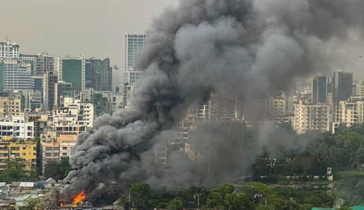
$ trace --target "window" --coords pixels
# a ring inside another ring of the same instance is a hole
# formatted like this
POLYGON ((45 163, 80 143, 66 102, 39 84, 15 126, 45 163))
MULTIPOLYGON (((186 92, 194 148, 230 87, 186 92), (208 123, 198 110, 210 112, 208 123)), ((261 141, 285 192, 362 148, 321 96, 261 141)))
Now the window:
POLYGON ((61 149, 66 150, 67 150, 67 147, 64 147, 61 149))

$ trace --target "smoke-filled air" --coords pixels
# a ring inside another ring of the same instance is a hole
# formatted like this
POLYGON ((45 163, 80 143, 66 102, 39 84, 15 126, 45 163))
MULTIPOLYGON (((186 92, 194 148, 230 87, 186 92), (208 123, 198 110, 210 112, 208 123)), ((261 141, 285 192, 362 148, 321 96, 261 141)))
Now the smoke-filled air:
MULTIPOLYGON (((239 105, 254 113, 254 103, 270 95, 287 89, 291 86, 294 79, 332 70, 331 61, 337 59, 328 46, 328 42, 345 42, 354 33, 361 37, 364 24, 364 0, 181 0, 178 7, 167 11, 154 22, 145 47, 138 58, 136 70, 144 71, 143 78, 133 89, 131 100, 126 109, 119 110, 111 115, 105 115, 95 120, 93 131, 82 133, 79 137, 70 161, 73 169, 66 179, 67 185, 63 192, 63 197, 70 199, 84 190, 88 199, 106 195, 113 187, 117 190, 122 191, 135 182, 144 182, 161 187, 170 188, 186 185, 197 185, 209 182, 218 182, 229 181, 245 173, 249 166, 253 151, 241 145, 235 136, 241 136, 240 130, 227 123, 222 126, 213 123, 206 123, 198 129, 191 131, 191 138, 197 146, 207 139, 213 142, 209 163, 218 170, 208 176, 202 175, 191 162, 191 158, 185 152, 176 150, 168 155, 168 164, 161 169, 157 161, 158 152, 178 135, 177 127, 191 105, 204 103, 215 93, 226 93, 239 101, 239 105)), ((266 127, 262 132, 270 132, 266 127)))

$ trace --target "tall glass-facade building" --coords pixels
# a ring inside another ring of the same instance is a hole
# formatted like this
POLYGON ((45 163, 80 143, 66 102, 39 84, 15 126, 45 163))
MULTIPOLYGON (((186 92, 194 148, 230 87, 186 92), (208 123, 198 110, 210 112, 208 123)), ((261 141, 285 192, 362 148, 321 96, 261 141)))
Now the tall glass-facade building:
POLYGON ((63 81, 69 83, 71 83, 73 88, 80 91, 85 89, 86 82, 85 77, 85 68, 86 60, 83 58, 58 58, 58 80, 63 81))
POLYGON ((146 37, 148 37, 144 34, 125 34, 125 70, 134 70, 135 68, 136 60, 138 57, 141 51, 144 47, 146 42, 146 37))
POLYGON ((126 107, 131 96, 132 87, 141 79, 142 75, 142 71, 138 71, 138 69, 136 69, 136 64, 138 57, 140 54, 146 43, 146 41, 147 35, 143 34, 125 34, 125 67, 124 72, 123 95, 123 107, 126 107))

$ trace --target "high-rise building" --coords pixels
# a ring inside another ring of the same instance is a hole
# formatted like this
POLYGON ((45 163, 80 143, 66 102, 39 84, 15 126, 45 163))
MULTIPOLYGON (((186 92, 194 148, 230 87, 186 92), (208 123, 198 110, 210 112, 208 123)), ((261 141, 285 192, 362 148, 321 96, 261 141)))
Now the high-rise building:
POLYGON ((73 88, 71 83, 69 83, 62 81, 58 81, 55 85, 55 105, 57 105, 57 107, 63 107, 64 105, 64 98, 66 97, 75 98, 75 91, 73 88))
POLYGON ((85 89, 86 82, 85 77, 85 67, 86 61, 84 58, 80 57, 81 58, 58 58, 58 79, 66 82, 71 83, 73 88, 80 91, 85 89))
POLYGON ((353 86, 353 73, 348 73, 337 71, 338 72, 334 72, 333 81, 333 100, 336 104, 337 103, 340 101, 348 100, 352 94, 353 86))
POLYGON ((4 42, 0 42, 0 58, 13 59, 18 59, 19 57, 19 45, 15 43, 12 43, 12 42, 8 40, 4 42))
POLYGON ((125 34, 125 70, 134 70, 135 68, 135 62, 141 51, 144 47, 146 42, 146 39, 147 35, 143 34, 125 34))
POLYGON ((112 89, 112 69, 110 66, 110 60, 109 58, 103 59, 105 60, 91 58, 86 60, 85 69, 85 84, 86 88, 92 88, 97 91, 111 91, 112 89))
POLYGON ((57 83, 57 76, 51 70, 43 75, 43 108, 47 111, 53 110, 54 107, 57 103, 56 99, 57 99, 55 84, 57 83))
POLYGON ((50 55, 46 53, 42 53, 37 55, 37 61, 36 63, 37 65, 35 74, 38 75, 42 75, 48 72, 54 72, 54 58, 50 55))
POLYGON ((0 92, 4 91, 4 66, 3 59, 0 58, 0 92))
POLYGON ((327 99, 328 87, 329 83, 328 82, 328 77, 326 76, 317 76, 317 77, 313 79, 312 86, 312 102, 316 104, 319 103, 326 103, 327 99))
POLYGON ((31 88, 31 64, 21 63, 17 60, 13 59, 9 59, 7 60, 3 60, 3 70, 4 74, 3 85, 3 90, 30 90, 31 88))
POLYGON ((34 55, 30 55, 20 54, 20 56, 19 60, 24 63, 27 63, 31 65, 32 75, 37 76, 41 76, 48 71, 54 71, 54 58, 48 54, 44 53, 40 54, 34 55))
POLYGON ((35 55, 30 55, 20 54, 19 58, 20 62, 30 64, 31 66, 31 73, 32 75, 36 75, 35 72, 36 74, 37 62, 37 56, 35 55))
POLYGON ((305 103, 300 99, 294 106, 294 117, 292 121, 292 126, 295 131, 299 134, 305 133, 307 131, 319 131, 321 132, 330 131, 330 126, 333 121, 333 117, 332 112, 333 109, 331 105, 327 104, 309 104, 305 103))
POLYGON ((135 67, 136 67, 136 61, 141 51, 144 47, 146 43, 146 41, 147 35, 143 34, 125 34, 125 63, 123 89, 123 106, 126 107, 131 96, 131 92, 134 85, 141 79, 142 75, 142 71, 138 71, 135 67))

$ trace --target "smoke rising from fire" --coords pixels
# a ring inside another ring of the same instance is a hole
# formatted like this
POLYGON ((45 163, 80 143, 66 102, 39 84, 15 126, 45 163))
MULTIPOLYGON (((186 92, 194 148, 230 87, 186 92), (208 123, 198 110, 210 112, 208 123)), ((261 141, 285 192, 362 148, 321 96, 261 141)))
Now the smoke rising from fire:
MULTIPOLYGON (((169 10, 154 22, 152 33, 148 37, 147 44, 140 57, 137 68, 145 72, 142 81, 134 88, 131 101, 128 109, 119 111, 110 116, 106 115, 96 119, 93 132, 81 134, 70 161, 73 169, 66 179, 69 183, 65 190, 65 196, 74 196, 85 189, 87 195, 103 188, 99 184, 107 180, 115 180, 120 187, 132 182, 147 181, 151 183, 170 183, 174 185, 188 184, 199 181, 194 170, 185 154, 176 152, 172 154, 170 168, 164 172, 162 176, 155 176, 157 171, 152 158, 158 145, 172 136, 174 126, 182 117, 191 104, 204 101, 211 92, 225 91, 238 96, 245 106, 272 93, 288 89, 295 78, 331 70, 330 61, 334 55, 330 54, 327 43, 333 40, 347 40, 349 32, 354 31, 361 35, 364 18, 364 1, 360 0, 345 1, 341 0, 182 0, 178 8, 169 10)), ((230 149, 234 141, 221 144, 230 149)), ((221 178, 224 174, 217 174, 217 179, 221 178)), ((233 163, 226 167, 235 168, 233 163)), ((232 160, 239 162, 234 155, 232 160)))

